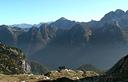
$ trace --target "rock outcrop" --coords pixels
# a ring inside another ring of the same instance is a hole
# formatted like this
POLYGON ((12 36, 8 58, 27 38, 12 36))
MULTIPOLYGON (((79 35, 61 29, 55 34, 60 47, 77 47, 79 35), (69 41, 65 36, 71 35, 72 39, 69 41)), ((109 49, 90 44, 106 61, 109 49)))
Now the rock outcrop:
POLYGON ((19 49, 12 47, 10 47, 1 43, 0 44, 0 73, 7 74, 18 74, 25 73, 29 73, 31 68, 25 59, 25 56, 23 52, 19 49))
POLYGON ((56 79, 65 77, 70 79, 75 80, 81 79, 87 77, 99 76, 99 74, 95 72, 91 71, 83 71, 77 70, 65 69, 61 69, 63 70, 53 71, 50 72, 44 75, 48 76, 51 80, 56 80, 56 79))

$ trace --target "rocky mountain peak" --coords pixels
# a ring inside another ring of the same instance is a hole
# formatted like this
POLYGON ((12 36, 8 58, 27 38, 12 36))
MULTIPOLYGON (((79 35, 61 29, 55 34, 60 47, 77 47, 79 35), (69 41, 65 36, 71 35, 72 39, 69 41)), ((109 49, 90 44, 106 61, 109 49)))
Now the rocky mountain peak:
POLYGON ((125 14, 125 12, 123 10, 119 9, 118 8, 115 12, 115 13, 120 14, 125 14))
POLYGON ((52 25, 52 26, 63 29, 70 29, 75 23, 75 21, 72 21, 67 19, 63 17, 61 17, 61 18, 50 24, 52 25))
POLYGON ((22 24, 18 24, 10 25, 14 27, 25 28, 30 28, 34 25, 23 23, 22 24))
POLYGON ((62 17, 57 20, 59 20, 63 21, 61 20, 65 21, 63 20, 69 20, 64 17, 62 17))
POLYGON ((100 20, 103 22, 110 22, 115 20, 119 20, 121 17, 125 15, 125 12, 123 10, 119 9, 115 10, 117 11, 112 11, 104 15, 104 17, 100 20))

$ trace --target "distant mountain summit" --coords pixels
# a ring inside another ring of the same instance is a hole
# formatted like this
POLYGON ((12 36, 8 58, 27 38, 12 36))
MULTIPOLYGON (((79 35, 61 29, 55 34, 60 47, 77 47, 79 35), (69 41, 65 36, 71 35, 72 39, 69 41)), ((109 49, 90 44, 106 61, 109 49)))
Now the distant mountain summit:
POLYGON ((105 21, 106 22, 118 20, 123 16, 125 15, 125 12, 123 10, 119 9, 115 10, 117 11, 112 11, 106 14, 101 20, 101 21, 105 21))
POLYGON ((63 17, 61 17, 61 18, 50 24, 53 25, 55 27, 63 29, 69 29, 77 22, 69 20, 63 17))
POLYGON ((23 23, 24 24, 18 24, 10 25, 14 27, 27 28, 31 28, 33 26, 31 24, 27 24, 23 23))
POLYGON ((126 12, 120 9, 115 10, 117 11, 112 11, 106 14, 105 15, 100 21, 103 23, 110 23, 114 21, 118 21, 121 26, 124 27, 128 27, 128 23, 125 21, 128 21, 128 14, 126 10, 126 12))

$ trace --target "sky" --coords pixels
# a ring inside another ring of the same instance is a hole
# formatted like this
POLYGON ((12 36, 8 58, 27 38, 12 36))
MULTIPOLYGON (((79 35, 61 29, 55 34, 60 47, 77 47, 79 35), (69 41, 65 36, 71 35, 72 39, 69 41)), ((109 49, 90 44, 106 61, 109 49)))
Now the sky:
POLYGON ((5 24, 9 25, 14 24, 26 23, 31 24, 36 24, 42 22, 49 22, 54 21, 62 17, 64 17, 70 20, 74 20, 82 22, 82 21, 85 22, 89 21, 93 19, 94 20, 99 20, 107 13, 111 11, 115 11, 117 9, 121 9, 125 11, 128 10, 128 0, 0 0, 0 24, 5 24))

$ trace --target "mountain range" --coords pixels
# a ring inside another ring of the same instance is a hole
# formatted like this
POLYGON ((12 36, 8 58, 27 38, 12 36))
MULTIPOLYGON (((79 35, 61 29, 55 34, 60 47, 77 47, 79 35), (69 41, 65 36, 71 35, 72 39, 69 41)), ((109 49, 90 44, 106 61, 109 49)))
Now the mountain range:
POLYGON ((0 28, 0 41, 5 44, 16 47, 20 48, 26 55, 29 60, 33 60, 39 62, 40 64, 44 64, 50 67, 56 67, 64 65, 74 68, 74 67, 79 66, 83 64, 92 64, 100 68, 108 69, 109 68, 128 52, 128 11, 125 12, 125 11, 118 9, 116 11, 112 11, 104 15, 105 16, 98 21, 93 20, 88 22, 78 22, 69 20, 63 17, 59 19, 54 22, 48 23, 41 23, 38 25, 30 25, 26 24, 22 25, 1 25, 0 28))

